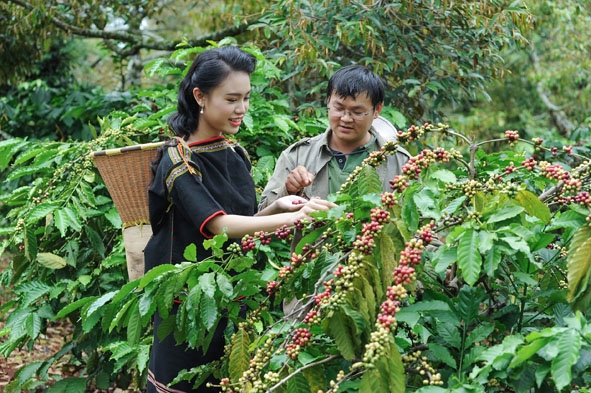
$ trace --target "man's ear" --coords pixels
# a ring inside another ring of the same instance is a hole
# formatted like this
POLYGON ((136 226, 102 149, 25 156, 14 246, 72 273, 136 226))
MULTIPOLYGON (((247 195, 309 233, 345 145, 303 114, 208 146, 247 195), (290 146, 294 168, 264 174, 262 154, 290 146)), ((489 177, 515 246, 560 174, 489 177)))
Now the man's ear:
POLYGON ((198 87, 195 87, 193 90, 193 96, 197 103, 200 107, 203 107, 205 95, 198 87))
POLYGON ((383 108, 383 102, 377 104, 374 111, 374 119, 378 117, 380 114, 383 108))

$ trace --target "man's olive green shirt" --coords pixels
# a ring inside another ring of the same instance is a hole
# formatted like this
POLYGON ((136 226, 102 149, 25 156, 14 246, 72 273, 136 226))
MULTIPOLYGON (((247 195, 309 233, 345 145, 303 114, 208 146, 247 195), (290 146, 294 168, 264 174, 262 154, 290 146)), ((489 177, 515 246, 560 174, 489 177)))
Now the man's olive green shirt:
MULTIPOLYGON (((303 166, 311 173, 316 175, 312 184, 304 189, 304 194, 309 197, 315 197, 326 198, 331 191, 331 173, 333 174, 332 185, 333 190, 336 185, 334 181, 335 168, 330 165, 331 161, 335 155, 328 145, 329 137, 332 132, 329 127, 324 133, 311 138, 305 138, 293 144, 283 151, 277 161, 274 172, 262 194, 258 209, 261 210, 279 198, 288 195, 285 183, 289 173, 299 165, 303 166)), ((397 153, 386 157, 386 161, 376 168, 383 185, 383 192, 391 191, 390 182, 395 176, 402 173, 402 166, 409 160, 410 155, 406 150, 399 148, 397 153)), ((395 128, 385 119, 379 116, 374 122, 369 131, 372 135, 373 146, 366 146, 368 150, 378 150, 387 142, 396 138, 395 128)), ((343 183, 347 176, 340 176, 343 183)))

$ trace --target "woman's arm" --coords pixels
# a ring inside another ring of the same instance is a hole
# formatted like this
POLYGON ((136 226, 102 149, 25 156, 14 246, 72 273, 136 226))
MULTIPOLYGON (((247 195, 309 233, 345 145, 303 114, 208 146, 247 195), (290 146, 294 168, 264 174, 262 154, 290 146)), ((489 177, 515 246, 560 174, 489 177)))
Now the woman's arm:
POLYGON ((336 206, 335 204, 318 198, 314 198, 309 201, 302 198, 290 197, 281 198, 265 209, 256 216, 226 215, 219 215, 212 218, 206 225, 207 230, 214 235, 222 233, 225 227, 228 237, 233 238, 240 238, 247 234, 251 235, 258 231, 263 231, 270 232, 284 225, 292 226, 298 220, 306 218, 311 212, 322 210, 327 210, 336 206), (294 210, 282 213, 271 214, 276 211, 285 211, 291 209, 294 210), (297 201, 294 205, 291 201, 297 201), (302 204, 300 200, 304 200, 302 204))

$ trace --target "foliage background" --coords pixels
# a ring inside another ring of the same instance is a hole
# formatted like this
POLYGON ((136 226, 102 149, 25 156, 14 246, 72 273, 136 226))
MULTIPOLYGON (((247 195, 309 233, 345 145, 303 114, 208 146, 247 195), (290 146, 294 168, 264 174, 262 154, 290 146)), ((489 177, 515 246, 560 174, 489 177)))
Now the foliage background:
MULTIPOLYGON (((588 41, 584 37, 590 14, 589 5, 575 1, 359 2, 173 2, 155 1, 63 3, 0 1, 3 46, 0 145, 2 251, 11 252, 11 266, 0 274, 1 285, 13 288, 14 297, 0 308, 8 319, 0 351, 5 356, 18 347, 31 347, 51 319, 68 318, 77 327, 71 339, 55 357, 23 367, 10 389, 44 389, 50 364, 67 358, 80 369, 80 377, 57 382, 52 391, 84 390, 85 386, 143 386, 149 342, 149 312, 125 297, 135 288, 153 288, 146 300, 159 290, 159 278, 127 286, 118 215, 87 153, 95 150, 165 138, 165 118, 173 110, 178 80, 201 45, 237 43, 255 52, 259 58, 252 107, 239 138, 253 156, 255 182, 263 187, 282 148, 302 136, 320 132, 326 127, 323 88, 333 69, 356 61, 377 70, 389 85, 385 115, 403 130, 413 124, 444 121, 469 139, 443 133, 427 134, 406 147, 417 156, 425 148, 457 148, 474 167, 447 167, 423 172, 423 185, 413 184, 405 192, 399 217, 398 253, 424 221, 436 220, 445 241, 438 251, 425 254, 419 276, 425 292, 413 292, 411 311, 397 315, 402 327, 396 334, 398 349, 411 358, 421 347, 429 362, 443 375, 444 387, 421 388, 426 391, 474 389, 526 391, 533 388, 582 391, 588 382, 587 269, 567 269, 568 250, 579 266, 588 266, 585 219, 589 212, 585 201, 560 205, 553 199, 543 200, 552 214, 550 221, 540 215, 546 208, 514 195, 522 187, 537 195, 551 188, 556 180, 541 170, 533 174, 523 169, 504 176, 509 182, 472 195, 465 185, 500 175, 530 156, 559 162, 569 172, 587 155, 589 122, 588 41), (504 130, 518 130, 523 142, 508 149, 504 130), (524 141, 542 137, 544 150, 524 141), (561 152, 564 146, 571 146, 576 159, 561 152), (448 212, 464 218, 446 222, 448 212), (126 312, 113 316, 124 303, 126 312), (512 211, 500 216, 491 211, 512 211)), ((357 225, 358 232, 376 201, 359 190, 350 190, 343 206, 355 203, 368 206, 357 225)), ((255 259, 270 256, 289 264, 284 246, 257 249, 255 259)), ((559 197, 574 195, 589 188, 585 170, 580 170, 581 188, 560 188, 559 197)), ((367 340, 374 320, 367 316, 363 331, 367 340)), ((269 278, 250 277, 253 285, 269 278)), ((419 379, 407 387, 419 389, 419 379)), ((371 194, 370 184, 359 188, 371 194)), ((403 378, 398 367, 393 375, 403 378)), ((336 374, 341 365, 329 368, 336 374)))

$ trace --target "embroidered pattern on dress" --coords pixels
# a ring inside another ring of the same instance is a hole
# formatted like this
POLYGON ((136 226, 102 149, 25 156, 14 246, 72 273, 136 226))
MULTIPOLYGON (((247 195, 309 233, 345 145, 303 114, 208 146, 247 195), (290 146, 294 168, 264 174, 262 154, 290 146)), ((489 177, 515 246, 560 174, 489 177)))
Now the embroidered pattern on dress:
MULTIPOLYGON (((188 172, 188 168, 179 152, 176 148, 167 149, 167 153, 173 165, 173 168, 170 172, 165 181, 166 186, 168 191, 170 192, 174 185, 175 180, 180 176, 187 172, 188 172)), ((197 170, 197 176, 202 177, 201 172, 197 170)), ((194 166, 193 169, 197 169, 194 166)))
POLYGON ((204 145, 190 146, 192 151, 197 154, 199 153, 214 152, 224 150, 229 147, 231 147, 231 146, 225 139, 221 139, 223 140, 213 143, 204 145))

